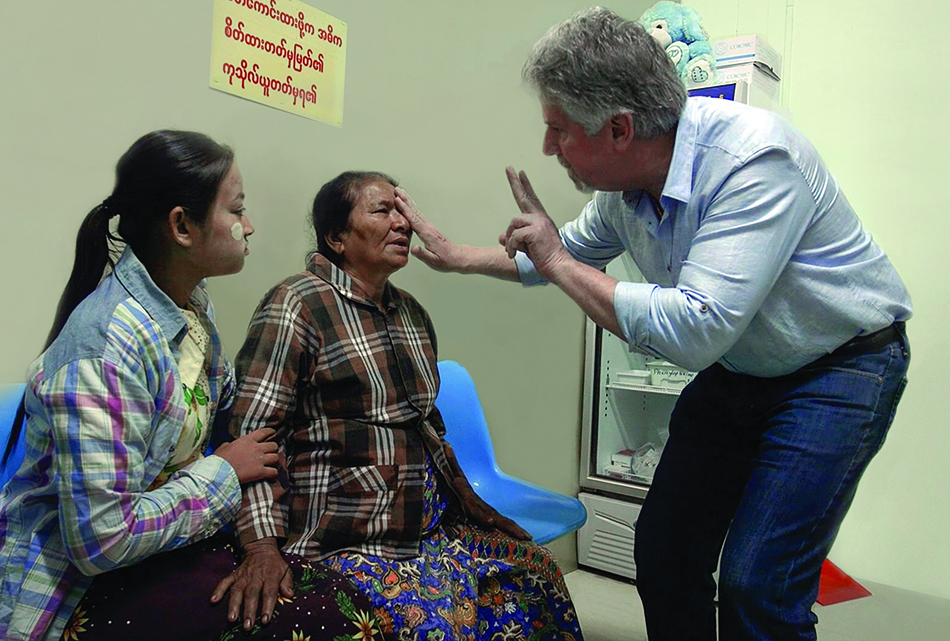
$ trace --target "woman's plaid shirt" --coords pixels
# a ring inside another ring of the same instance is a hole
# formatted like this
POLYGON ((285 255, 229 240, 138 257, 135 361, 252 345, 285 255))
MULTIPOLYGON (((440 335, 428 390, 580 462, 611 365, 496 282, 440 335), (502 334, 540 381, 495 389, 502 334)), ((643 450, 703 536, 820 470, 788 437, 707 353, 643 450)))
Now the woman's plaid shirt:
POLYGON ((259 482, 246 486, 237 528, 242 544, 266 537, 277 537, 284 551, 316 559, 344 549, 392 558, 418 555, 420 546, 426 450, 445 479, 453 478, 445 455, 444 425, 434 404, 439 387, 435 336, 429 315, 413 297, 389 284, 382 310, 370 301, 350 277, 317 253, 308 260, 308 270, 282 281, 266 295, 251 320, 246 341, 235 361, 239 384, 231 421, 231 433, 238 436, 266 426, 278 429, 277 440, 286 459, 286 476, 282 472, 279 483, 259 482))

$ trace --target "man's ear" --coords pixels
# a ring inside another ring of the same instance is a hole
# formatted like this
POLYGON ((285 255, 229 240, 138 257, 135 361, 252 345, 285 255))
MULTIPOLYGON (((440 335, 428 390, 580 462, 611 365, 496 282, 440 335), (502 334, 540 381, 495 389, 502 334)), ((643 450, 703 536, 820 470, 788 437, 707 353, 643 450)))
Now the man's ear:
POLYGON ((180 246, 186 248, 190 247, 194 241, 197 225, 187 216, 182 207, 178 206, 169 211, 167 223, 167 228, 173 241, 180 246))
POLYGON ((614 148, 619 151, 624 151, 632 143, 635 138, 635 131, 631 113, 627 112, 623 112, 615 115, 609 121, 611 140, 614 148))

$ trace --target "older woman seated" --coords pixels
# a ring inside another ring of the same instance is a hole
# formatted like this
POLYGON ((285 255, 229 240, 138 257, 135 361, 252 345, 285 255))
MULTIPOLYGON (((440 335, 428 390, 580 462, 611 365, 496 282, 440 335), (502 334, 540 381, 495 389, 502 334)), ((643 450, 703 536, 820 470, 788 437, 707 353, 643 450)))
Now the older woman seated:
POLYGON ((346 172, 322 187, 314 200, 313 219, 319 250, 309 257, 307 270, 281 282, 267 294, 254 315, 236 365, 240 381, 230 429, 235 436, 272 426, 288 467, 280 483, 260 482, 247 488, 237 527, 246 556, 243 565, 218 585, 218 599, 230 588, 230 615, 253 621, 259 607, 266 618, 276 600, 293 589, 281 553, 319 559, 350 578, 372 601, 382 630, 400 639, 582 639, 573 605, 555 559, 520 527, 488 506, 472 491, 444 437, 445 427, 434 403, 439 389, 435 335, 429 315, 413 297, 389 283, 389 276, 407 264, 411 233, 409 223, 396 206, 396 181, 380 173, 346 172))

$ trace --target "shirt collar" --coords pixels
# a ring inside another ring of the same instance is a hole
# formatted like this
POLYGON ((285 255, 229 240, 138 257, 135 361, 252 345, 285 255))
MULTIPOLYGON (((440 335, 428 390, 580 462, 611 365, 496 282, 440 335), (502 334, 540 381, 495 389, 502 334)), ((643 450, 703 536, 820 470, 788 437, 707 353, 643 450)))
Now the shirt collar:
POLYGON ((685 203, 690 200, 692 187, 693 166, 699 125, 698 115, 695 108, 695 99, 688 99, 681 113, 677 129, 671 161, 663 191, 663 196, 685 203))
POLYGON ((187 327, 186 319, 180 309, 169 296, 156 285, 146 269, 130 247, 126 247, 114 270, 114 276, 160 327, 164 335, 170 339, 181 340, 187 327))
MULTIPOLYGON (((692 187, 692 178, 699 121, 694 98, 689 98, 686 103, 680 115, 676 133, 673 152, 661 196, 661 203, 665 208, 669 209, 663 202, 666 198, 686 203, 690 200, 692 187)), ((635 189, 623 193, 623 199, 630 207, 638 203, 641 195, 641 190, 635 189)))
MULTIPOLYGON (((375 308, 376 304, 369 298, 361 287, 351 276, 331 262, 328 258, 318 252, 313 252, 308 257, 308 270, 334 288, 343 296, 358 303, 371 306, 375 308)), ((387 281, 384 297, 386 310, 397 308, 401 300, 398 289, 387 281)))

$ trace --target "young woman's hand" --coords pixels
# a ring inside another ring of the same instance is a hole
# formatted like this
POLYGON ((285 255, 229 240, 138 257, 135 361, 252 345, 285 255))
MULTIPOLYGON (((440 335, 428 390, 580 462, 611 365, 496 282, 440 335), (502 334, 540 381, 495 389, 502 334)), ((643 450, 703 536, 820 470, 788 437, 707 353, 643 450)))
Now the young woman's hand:
POLYGON ((230 442, 224 443, 215 450, 214 454, 226 460, 233 467, 241 484, 262 479, 270 479, 278 476, 277 464, 279 460, 277 443, 269 440, 276 432, 273 428, 262 428, 230 442))

